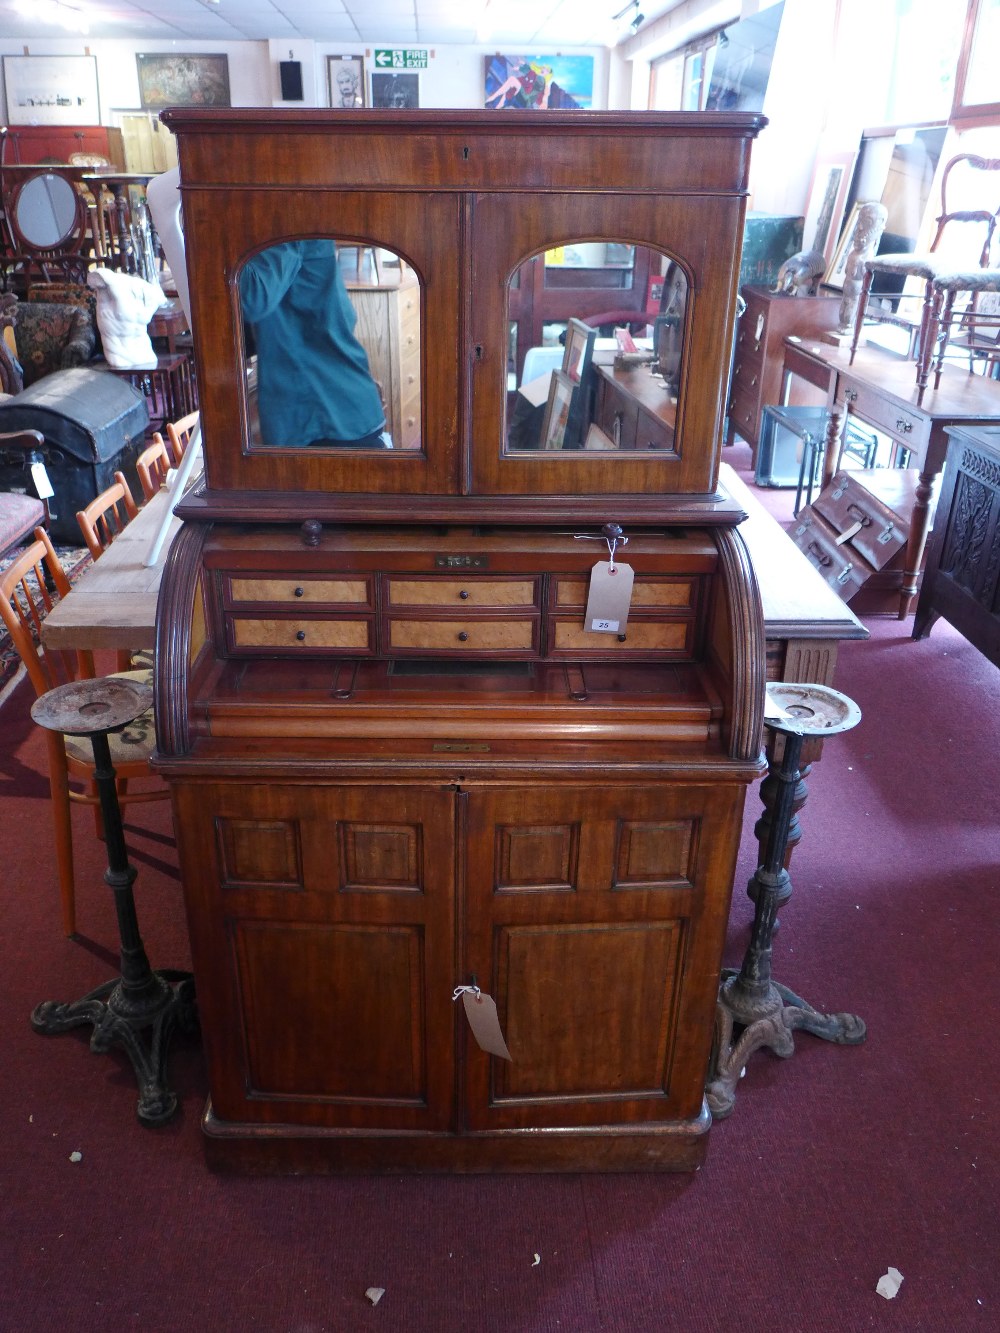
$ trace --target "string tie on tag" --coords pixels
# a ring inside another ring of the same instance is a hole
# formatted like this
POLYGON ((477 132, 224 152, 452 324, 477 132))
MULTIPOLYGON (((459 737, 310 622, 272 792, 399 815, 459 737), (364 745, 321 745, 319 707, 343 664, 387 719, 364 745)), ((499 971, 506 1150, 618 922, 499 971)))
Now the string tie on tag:
POLYGON ((475 985, 464 985, 455 987, 452 997, 453 1002, 459 999, 462 995, 467 993, 472 995, 477 999, 481 996, 481 991, 479 987, 475 985))

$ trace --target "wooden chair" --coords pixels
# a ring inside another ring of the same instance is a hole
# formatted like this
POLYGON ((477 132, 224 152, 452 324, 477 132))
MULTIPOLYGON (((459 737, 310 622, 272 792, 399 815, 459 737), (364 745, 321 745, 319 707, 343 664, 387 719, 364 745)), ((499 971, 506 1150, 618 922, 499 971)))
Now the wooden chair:
POLYGON ((77 512, 77 519, 87 546, 94 560, 98 559, 114 539, 137 514, 138 510, 126 479, 121 472, 115 472, 113 484, 102 492, 82 510, 77 512))
POLYGON ((198 423, 200 414, 197 410, 179 419, 176 423, 166 422, 166 430, 173 458, 173 465, 178 468, 184 456, 195 428, 198 423))
POLYGON ((148 502, 158 491, 164 483, 167 473, 172 466, 171 457, 166 444, 159 432, 154 432, 152 442, 139 455, 136 461, 136 468, 142 489, 144 502, 148 502))
MULTIPOLYGON (((40 649, 38 643, 41 623, 54 604, 71 590, 69 582, 44 529, 36 528, 33 541, 0 578, 0 615, 37 695, 73 680, 95 676, 92 653, 40 649)), ((87 737, 65 737, 45 730, 63 927, 67 936, 75 933, 75 888, 73 864, 71 806, 75 801, 94 808, 97 830, 101 833, 99 800, 92 780, 93 754, 87 737), (82 784, 82 790, 71 788, 70 781, 82 784)), ((152 776, 148 762, 156 741, 151 710, 111 738, 112 758, 118 779, 122 804, 166 799, 168 791, 161 782, 155 790, 128 791, 129 780, 152 776)), ((151 671, 127 672, 134 679, 151 680, 151 671)))

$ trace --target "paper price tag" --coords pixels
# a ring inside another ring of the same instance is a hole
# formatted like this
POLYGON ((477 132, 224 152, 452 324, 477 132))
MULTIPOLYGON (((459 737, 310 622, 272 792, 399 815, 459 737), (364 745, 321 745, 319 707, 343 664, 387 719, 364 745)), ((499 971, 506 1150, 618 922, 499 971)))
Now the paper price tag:
POLYGON ((30 469, 33 482, 38 498, 42 500, 54 497, 54 490, 49 479, 45 465, 41 462, 32 463, 30 469))
POLYGON ((584 623, 584 629, 589 632, 623 633, 628 620, 634 577, 633 569, 626 564, 603 561, 595 565, 592 570, 584 623))
POLYGON ((480 1048, 493 1055, 511 1061, 512 1057, 507 1047, 500 1025, 495 1002, 489 995, 481 991, 477 986, 457 988, 452 998, 456 999, 461 994, 464 1010, 474 1037, 480 1048))
POLYGON ((834 543, 839 546, 847 542, 860 531, 864 525, 860 520, 856 522, 839 534, 834 543))

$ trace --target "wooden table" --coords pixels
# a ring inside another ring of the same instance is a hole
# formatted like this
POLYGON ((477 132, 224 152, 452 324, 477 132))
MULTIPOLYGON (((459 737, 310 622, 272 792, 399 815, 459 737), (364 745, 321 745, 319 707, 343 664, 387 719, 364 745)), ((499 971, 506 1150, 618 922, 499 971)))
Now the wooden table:
POLYGON ((182 521, 175 516, 155 566, 146 567, 143 562, 166 507, 177 500, 168 490, 161 490, 144 506, 137 517, 118 535, 103 555, 76 581, 69 595, 56 605, 43 622, 41 634, 44 647, 60 649, 141 649, 154 647, 157 594, 169 546, 182 521))

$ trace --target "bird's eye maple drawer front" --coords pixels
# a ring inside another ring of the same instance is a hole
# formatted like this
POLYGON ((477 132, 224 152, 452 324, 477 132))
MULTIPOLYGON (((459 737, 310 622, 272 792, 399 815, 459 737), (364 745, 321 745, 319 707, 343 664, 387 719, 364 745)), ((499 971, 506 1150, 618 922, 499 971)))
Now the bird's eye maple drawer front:
POLYGON ((283 576, 269 572, 262 576, 223 573, 222 582, 227 649, 235 655, 259 652, 306 654, 325 652, 368 655, 375 651, 374 612, 371 580, 365 576, 308 577, 293 573, 283 576))
POLYGON ((387 577, 384 581, 384 650, 389 653, 485 653, 518 657, 535 657, 540 652, 540 578, 529 575, 524 577, 456 578, 387 577))
POLYGON ((699 584, 698 579, 687 577, 635 577, 627 625, 623 634, 590 632, 583 625, 589 586, 588 576, 554 576, 551 582, 548 622, 548 653, 555 657, 654 655, 658 658, 687 659, 693 655, 699 584))

